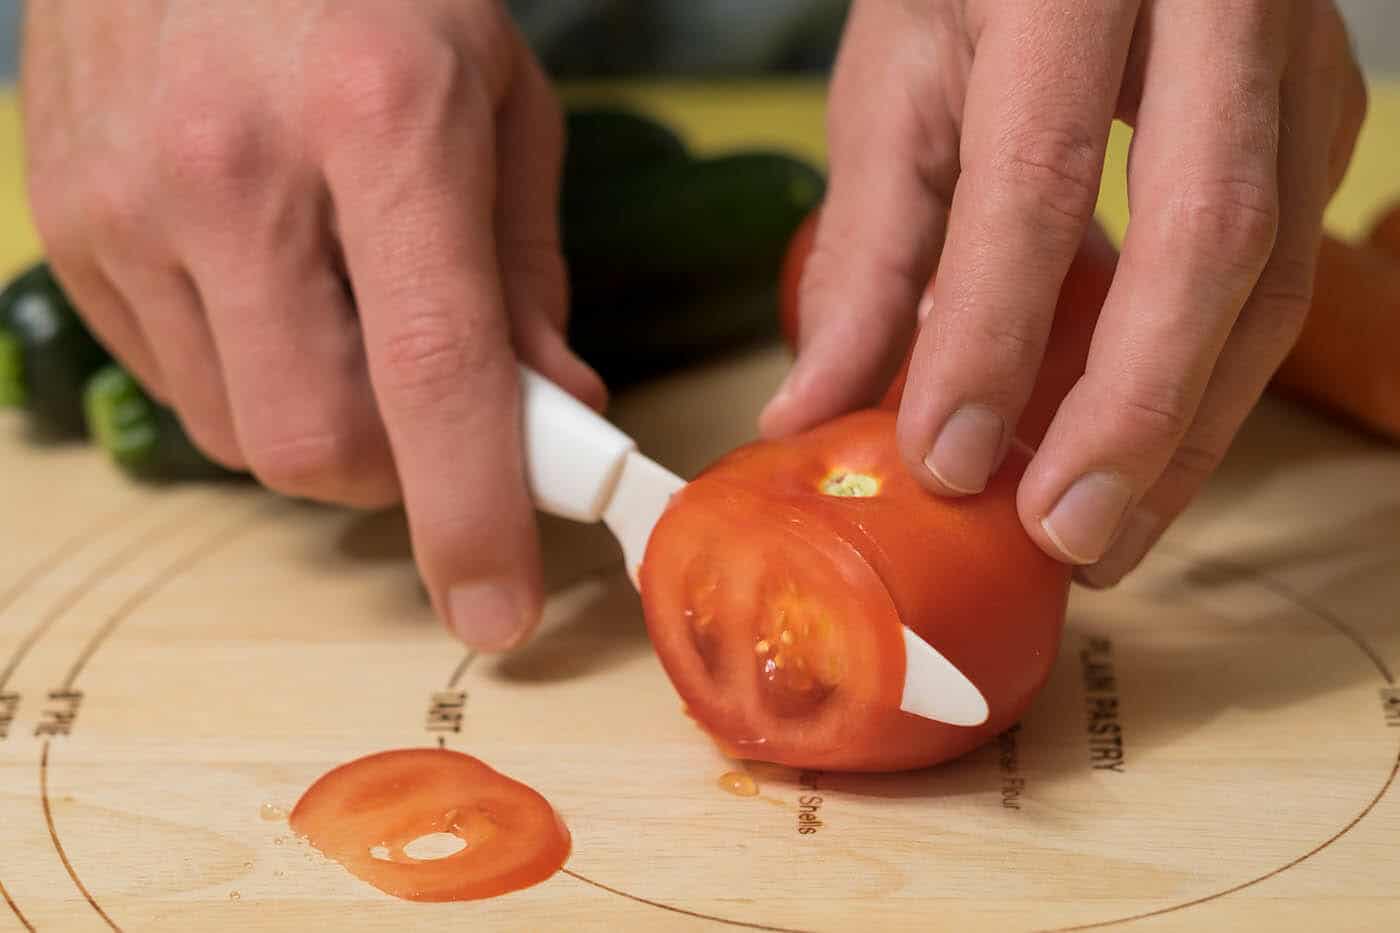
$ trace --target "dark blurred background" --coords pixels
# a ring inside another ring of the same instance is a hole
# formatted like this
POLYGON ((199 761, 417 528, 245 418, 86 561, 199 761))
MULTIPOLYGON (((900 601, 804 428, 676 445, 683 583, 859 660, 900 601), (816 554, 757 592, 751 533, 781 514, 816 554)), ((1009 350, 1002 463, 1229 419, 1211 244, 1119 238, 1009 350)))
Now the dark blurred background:
MULTIPOLYGON (((831 65, 849 0, 509 0, 510 7, 550 71, 558 78, 611 77, 639 75, 730 77, 769 73, 821 72, 831 65)), ((1400 0, 1340 0, 1364 66, 1373 73, 1400 73, 1400 0)), ((16 55, 19 0, 0 0, 0 82, 12 76, 16 55)), ((89 0, 95 4, 122 0, 89 0)))
POLYGON ((634 74, 731 76, 775 72, 824 71, 831 65, 848 7, 847 0, 590 0, 510 0, 518 21, 550 71, 558 77, 611 77, 634 74))
MULTIPOLYGON (((508 0, 509 7, 551 72, 559 77, 610 77, 641 74, 732 76, 769 72, 820 71, 830 66, 849 0, 508 0)), ((0 82, 14 75, 20 0, 0 0, 0 82)), ((121 0, 90 0, 93 4, 121 0)))

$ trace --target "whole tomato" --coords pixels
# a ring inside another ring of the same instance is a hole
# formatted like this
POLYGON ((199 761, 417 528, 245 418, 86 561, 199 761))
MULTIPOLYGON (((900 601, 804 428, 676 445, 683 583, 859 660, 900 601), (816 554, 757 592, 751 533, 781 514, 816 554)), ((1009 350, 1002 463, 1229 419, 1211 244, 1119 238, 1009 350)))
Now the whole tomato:
MULTIPOLYGON (((1367 240, 1370 244, 1384 251, 1393 257, 1400 259, 1400 202, 1396 202, 1380 213, 1368 233, 1367 240)), ((788 259, 791 263, 792 257, 790 252, 788 259)), ((798 242, 794 238, 792 246, 798 242)), ((786 291, 784 291, 784 300, 786 300, 786 291)), ((788 275, 785 267, 784 275, 788 275)), ((811 221, 811 214, 807 220, 811 221)))
POLYGON ((808 256, 811 251, 820 212, 818 208, 809 213, 793 234, 788 246, 780 272, 779 309, 781 331, 789 347, 795 350, 798 345, 799 329, 799 295, 801 280, 808 256))
MULTIPOLYGON (((952 759, 982 744, 1023 716, 1047 678, 1057 654, 1070 582, 1070 568, 1045 556, 1023 531, 1015 506, 1016 486, 1029 461, 1024 449, 1013 449, 982 495, 951 500, 930 495, 909 475, 896 452, 895 425, 909 354, 878 408, 855 412, 790 438, 749 444, 723 457, 676 495, 654 531, 639 575, 648 629, 663 666, 696 721, 732 755, 802 768, 884 772, 926 766, 952 759), (901 626, 907 626, 954 663, 980 690, 990 706, 987 721, 972 727, 934 722, 900 710, 906 668, 901 626)), ((1033 446, 1042 438, 1062 399, 1084 371, 1092 332, 1112 280, 1118 253, 1101 229, 1094 225, 1066 275, 1036 389, 1017 427, 1019 439, 1033 446)), ((798 290, 818 224, 816 211, 796 230, 781 273, 780 310, 783 334, 794 349, 799 338, 798 290)))
POLYGON ((694 719, 731 755, 802 768, 884 772, 927 766, 964 754, 1016 722, 1051 673, 1063 624, 1071 570, 1041 553, 1021 527, 1015 505, 1015 487, 1028 459, 1014 450, 982 495, 957 501, 931 496, 907 473, 895 449, 895 413, 871 409, 851 414, 790 439, 750 444, 719 460, 677 494, 654 531, 639 574, 647 627, 663 666, 694 719), (906 659, 901 627, 906 625, 950 660, 980 689, 990 714, 981 725, 956 727, 901 711, 906 659))

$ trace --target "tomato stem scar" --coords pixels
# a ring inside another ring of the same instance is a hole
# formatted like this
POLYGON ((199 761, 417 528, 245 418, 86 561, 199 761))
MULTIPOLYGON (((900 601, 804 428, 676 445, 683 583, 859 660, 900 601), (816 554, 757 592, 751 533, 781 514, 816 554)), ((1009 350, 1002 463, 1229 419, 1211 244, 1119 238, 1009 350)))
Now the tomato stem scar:
POLYGON ((826 495, 842 497, 872 497, 878 494, 880 485, 879 480, 867 474, 838 469, 828 474, 821 483, 821 491, 826 495))

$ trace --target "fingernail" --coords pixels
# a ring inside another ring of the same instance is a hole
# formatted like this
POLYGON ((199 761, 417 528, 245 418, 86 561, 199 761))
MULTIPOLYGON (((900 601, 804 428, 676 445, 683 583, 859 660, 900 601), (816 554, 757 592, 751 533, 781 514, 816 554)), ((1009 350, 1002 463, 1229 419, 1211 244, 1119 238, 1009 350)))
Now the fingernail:
POLYGON ((790 372, 761 411, 759 418, 760 424, 767 424, 776 414, 780 414, 783 408, 789 404, 793 391, 794 373, 790 372))
POLYGON ((772 396, 765 407, 765 411, 775 408, 779 408, 784 405, 787 404, 793 393, 792 386, 792 377, 788 376, 772 396))
POLYGON ((1160 525, 1160 520, 1155 514, 1139 508, 1129 511, 1122 530, 1101 559, 1097 563, 1079 568, 1075 575, 1078 580, 1091 588, 1104 589, 1114 586, 1139 565, 1145 556, 1160 525))
POLYGON ((926 466, 940 483, 957 493, 974 495, 984 489, 1001 453, 1005 428, 1004 418, 985 406, 970 405, 959 409, 947 420, 924 461, 926 466))
POLYGON ((1131 489, 1121 477, 1112 473, 1097 472, 1084 475, 1068 489, 1041 523, 1043 530, 1067 560, 1080 565, 1095 564, 1109 547, 1123 521, 1132 496, 1131 489))
POLYGON ((489 580, 460 584, 449 592, 448 605, 451 623, 460 638, 471 647, 488 651, 503 650, 513 646, 524 630, 524 620, 511 588, 500 581, 489 580))
POLYGON ((921 300, 917 309, 917 320, 920 325, 924 324, 927 319, 933 311, 933 300, 931 295, 925 295, 921 300))

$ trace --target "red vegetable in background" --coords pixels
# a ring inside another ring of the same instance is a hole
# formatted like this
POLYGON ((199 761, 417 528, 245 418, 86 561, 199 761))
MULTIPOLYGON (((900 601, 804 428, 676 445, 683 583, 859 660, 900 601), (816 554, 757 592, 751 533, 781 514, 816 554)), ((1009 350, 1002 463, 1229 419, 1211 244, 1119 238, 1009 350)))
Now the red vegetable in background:
POLYGON ((1272 382, 1276 390, 1392 440, 1400 440, 1400 266, 1400 211, 1372 235, 1371 244, 1349 244, 1330 236, 1323 238, 1316 274, 1311 309, 1302 333, 1272 382))
POLYGON ((1395 259, 1400 260, 1400 201, 1379 214, 1368 235, 1367 242, 1387 253, 1395 259))
MULTIPOLYGON (((1061 401, 1083 373, 1093 329, 1109 289, 1117 263, 1118 251, 1097 223, 1091 227, 1062 284, 1055 317, 1036 386, 1019 423, 1015 435, 1028 444, 1037 444, 1043 437, 1061 401)), ((796 349, 800 331, 799 293, 802 274, 811 252, 819 211, 812 212, 792 238, 782 271, 779 312, 782 331, 790 347, 796 349)), ((879 407, 897 410, 910 360, 907 353, 905 360, 879 407)), ((925 287, 925 296, 933 289, 933 278, 925 287)))

